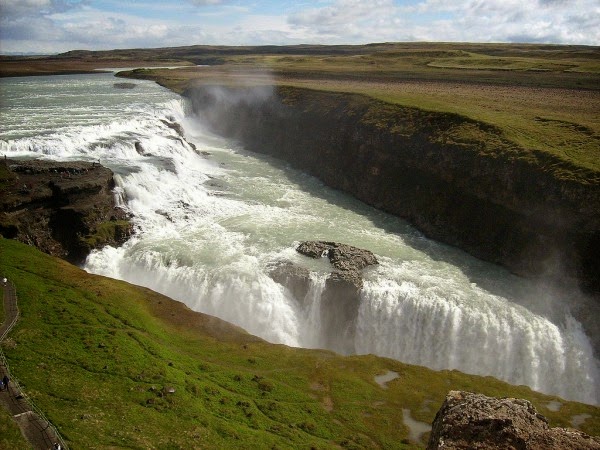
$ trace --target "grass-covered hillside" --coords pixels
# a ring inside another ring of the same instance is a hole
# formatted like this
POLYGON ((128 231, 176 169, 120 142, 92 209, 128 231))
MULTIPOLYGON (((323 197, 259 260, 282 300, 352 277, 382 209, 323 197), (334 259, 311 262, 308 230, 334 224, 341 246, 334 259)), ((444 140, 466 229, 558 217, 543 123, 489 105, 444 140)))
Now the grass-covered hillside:
POLYGON ((141 287, 89 274, 65 262, 12 240, 0 240, 0 271, 15 283, 22 316, 3 346, 14 376, 60 431, 72 449, 115 448, 262 448, 422 448, 424 438, 405 426, 405 414, 416 421, 431 423, 447 392, 452 389, 475 391, 494 396, 512 396, 530 399, 542 414, 548 417, 552 426, 570 426, 575 417, 586 418, 580 428, 589 434, 600 435, 600 409, 535 393, 525 387, 515 387, 488 377, 468 376, 455 371, 438 372, 371 355, 343 357, 327 351, 297 349, 269 344, 219 320, 190 311, 184 305, 141 287), (390 371, 400 374, 384 388, 374 378, 390 371), (556 405, 555 400, 562 404, 558 412, 547 409, 556 405))

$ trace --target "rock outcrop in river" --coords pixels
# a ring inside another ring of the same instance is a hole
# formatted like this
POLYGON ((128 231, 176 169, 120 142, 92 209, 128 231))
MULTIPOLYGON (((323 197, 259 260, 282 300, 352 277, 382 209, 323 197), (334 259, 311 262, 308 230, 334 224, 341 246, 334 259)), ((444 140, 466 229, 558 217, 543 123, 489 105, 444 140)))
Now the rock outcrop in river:
MULTIPOLYGON (((328 276, 322 293, 319 314, 323 336, 319 338, 326 348, 347 354, 355 353, 354 343, 355 325, 360 304, 360 290, 363 285, 362 270, 368 266, 379 264, 373 253, 367 250, 340 243, 319 241, 306 241, 299 244, 296 250, 303 255, 313 258, 327 258, 334 270, 328 276)), ((298 301, 305 302, 309 291, 310 279, 309 270, 290 263, 277 265, 270 274, 273 279, 290 290, 298 301)))
POLYGON ((0 233, 7 238, 13 238, 34 246, 49 254, 61 257, 73 263, 81 263, 85 258, 91 249, 107 244, 118 244, 126 240, 132 231, 131 225, 122 209, 115 207, 113 172, 97 163, 79 162, 56 162, 36 160, 18 160, 8 159, 0 161, 0 233))
POLYGON ((269 154, 288 161, 297 168, 318 177, 331 187, 342 190, 375 207, 408 220, 430 237, 461 248, 482 259, 503 265, 518 274, 549 277, 560 282, 576 281, 589 290, 600 292, 600 184, 595 176, 583 174, 579 179, 562 177, 561 170, 567 163, 544 152, 526 151, 504 137, 500 129, 455 114, 430 112, 381 102, 364 96, 281 87, 270 95, 265 89, 206 87, 190 88, 184 95, 191 99, 195 111, 219 133, 239 140, 249 150, 269 154))
POLYGON ((479 394, 457 391, 450 391, 434 420, 427 450, 464 450, 471 449, 506 450, 510 449, 533 450, 543 450, 552 449, 571 450, 600 449, 600 439, 573 429, 557 428, 550 428, 545 417, 539 414, 531 403, 527 400, 511 398, 496 399, 479 394))
POLYGON ((378 264, 378 261, 372 252, 366 250, 340 243, 319 241, 307 241, 302 243, 295 249, 302 254, 314 258, 327 257, 336 271, 331 274, 328 280, 339 283, 342 282, 348 284, 357 291, 361 288, 363 283, 360 271, 370 265, 378 264))

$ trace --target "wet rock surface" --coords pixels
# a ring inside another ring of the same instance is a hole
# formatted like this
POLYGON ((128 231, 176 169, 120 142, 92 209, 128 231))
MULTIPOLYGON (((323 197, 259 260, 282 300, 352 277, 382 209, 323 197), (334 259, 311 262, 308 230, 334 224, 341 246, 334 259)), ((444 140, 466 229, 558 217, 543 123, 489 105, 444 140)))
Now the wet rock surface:
POLYGON ((376 257, 368 250, 363 249, 340 243, 320 241, 307 241, 302 243, 295 249, 301 254, 314 258, 327 257, 334 269, 327 279, 324 290, 321 295, 320 316, 322 325, 322 340, 328 348, 344 354, 355 353, 354 340, 356 321, 360 304, 360 291, 363 285, 363 281, 361 271, 368 266, 378 264, 376 257))
POLYGON ((92 249, 108 244, 120 244, 130 236, 132 229, 125 212, 115 206, 113 172, 99 164, 79 161, 61 162, 30 160, 2 159, 0 163, 0 233, 3 237, 15 239, 34 246, 51 255, 61 257, 73 263, 80 264, 92 249))
POLYGON ((287 261, 278 264, 272 268, 269 272, 270 277, 275 281, 288 289, 299 303, 304 304, 310 285, 310 271, 307 269, 294 264, 291 262, 287 261))
POLYGON ((370 265, 377 265, 378 261, 372 252, 348 245, 339 243, 322 241, 304 241, 295 249, 302 254, 314 258, 327 257, 332 265, 337 270, 329 277, 332 281, 349 283, 353 285, 359 290, 362 286, 362 278, 360 271, 370 265))
POLYGON ((326 348, 345 354, 351 354, 356 352, 354 341, 357 320, 360 303, 360 292, 363 285, 362 270, 369 266, 379 264, 373 253, 367 250, 340 243, 321 241, 306 241, 299 244, 296 249, 298 253, 314 259, 327 258, 331 264, 333 270, 327 277, 323 287, 315 287, 315 291, 311 295, 311 279, 310 270, 290 261, 277 262, 269 271, 270 277, 288 290, 302 309, 307 310, 314 307, 313 302, 318 302, 320 326, 320 334, 319 341, 326 348))
POLYGON ((573 429, 559 428, 550 428, 547 419, 536 411, 535 407, 527 400, 511 398, 499 399, 462 391, 450 391, 435 418, 427 449, 431 450, 442 449, 518 449, 527 450, 560 449, 566 450, 577 449, 600 449, 600 439, 573 429))

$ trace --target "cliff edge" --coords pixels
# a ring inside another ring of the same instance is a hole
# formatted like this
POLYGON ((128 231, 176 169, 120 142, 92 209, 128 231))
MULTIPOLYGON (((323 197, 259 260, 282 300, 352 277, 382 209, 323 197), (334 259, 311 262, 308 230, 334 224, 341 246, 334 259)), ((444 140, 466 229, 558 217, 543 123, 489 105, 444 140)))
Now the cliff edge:
POLYGON ((81 264, 91 249, 108 244, 122 243, 132 233, 132 228, 123 210, 115 206, 113 172, 99 164, 78 161, 68 162, 54 162, 50 161, 3 159, 0 164, 0 234, 5 237, 17 240, 35 246, 46 253, 63 258, 74 264, 81 264))

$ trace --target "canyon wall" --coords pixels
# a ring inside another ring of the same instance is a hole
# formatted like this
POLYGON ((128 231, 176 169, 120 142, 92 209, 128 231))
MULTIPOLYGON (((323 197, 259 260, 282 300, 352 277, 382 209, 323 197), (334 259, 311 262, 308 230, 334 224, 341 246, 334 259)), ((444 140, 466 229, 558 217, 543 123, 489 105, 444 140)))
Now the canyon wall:
POLYGON ((214 86, 189 88, 183 95, 191 100, 193 111, 217 133, 237 140, 248 150, 275 156, 320 179, 327 185, 346 192, 374 207, 406 219, 429 237, 458 247, 479 258, 503 265, 515 273, 527 276, 546 276, 560 282, 577 282, 588 291, 600 292, 600 184, 594 174, 568 178, 565 174, 574 172, 566 163, 546 153, 525 151, 504 137, 498 128, 454 114, 431 112, 389 104, 363 96, 286 87, 227 88, 214 86))

